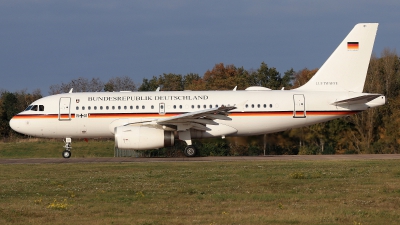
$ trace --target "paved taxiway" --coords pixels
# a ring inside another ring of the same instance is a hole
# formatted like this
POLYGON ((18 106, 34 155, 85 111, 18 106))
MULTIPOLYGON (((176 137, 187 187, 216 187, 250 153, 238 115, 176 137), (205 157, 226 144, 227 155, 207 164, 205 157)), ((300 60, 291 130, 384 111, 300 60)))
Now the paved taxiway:
POLYGON ((58 163, 124 163, 147 162, 209 162, 248 161, 265 161, 288 160, 286 161, 295 160, 318 160, 322 161, 327 160, 372 160, 377 159, 381 160, 400 159, 400 154, 364 154, 360 155, 280 155, 258 156, 234 157, 236 156, 222 157, 196 157, 190 158, 186 157, 174 158, 145 158, 125 157, 83 158, 72 158, 68 159, 60 158, 45 158, 23 159, 0 159, 0 164, 29 164, 58 163))

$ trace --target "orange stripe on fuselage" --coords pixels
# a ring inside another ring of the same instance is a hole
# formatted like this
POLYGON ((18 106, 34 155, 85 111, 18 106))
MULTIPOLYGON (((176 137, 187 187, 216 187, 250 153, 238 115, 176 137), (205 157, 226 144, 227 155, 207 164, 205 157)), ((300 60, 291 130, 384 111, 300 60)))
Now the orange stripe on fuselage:
POLYGON ((88 117, 91 118, 149 118, 149 117, 153 118, 158 117, 170 117, 179 115, 182 115, 177 113, 171 114, 167 114, 161 115, 157 113, 158 114, 144 113, 117 113, 115 114, 89 114, 88 117))
MULTIPOLYGON (((181 115, 183 115, 178 113, 173 113, 162 115, 155 113, 114 113, 106 114, 104 113, 100 114, 96 114, 88 114, 88 118, 95 119, 120 118, 166 118, 181 115)), ((275 116, 293 116, 293 111, 281 111, 277 112, 271 111, 273 112, 235 112, 229 113, 229 116, 234 117, 261 117, 266 116, 270 117, 275 116)), ((357 113, 360 111, 306 111, 305 114, 307 116, 339 116, 352 115, 357 113)), ((29 115, 15 115, 12 119, 58 119, 60 115, 56 114, 49 114, 51 115, 43 114, 31 114, 29 115)), ((61 115, 61 119, 68 119, 70 115, 66 114, 61 115)), ((304 111, 296 111, 296 115, 299 114, 303 115, 304 111)), ((71 118, 75 118, 75 114, 71 114, 71 118)))
POLYGON ((352 115, 357 113, 360 111, 310 111, 305 113, 307 114, 305 115, 310 116, 339 116, 352 115))
MULTIPOLYGON (((45 114, 33 114, 27 115, 21 114, 23 115, 18 114, 13 117, 13 119, 58 119, 59 117, 59 115, 57 114, 49 114, 51 115, 45 114)), ((62 114, 61 117, 61 119, 68 119, 69 117, 69 115, 67 114, 62 114)), ((71 114, 71 118, 75 118, 75 115, 73 114, 71 114)))

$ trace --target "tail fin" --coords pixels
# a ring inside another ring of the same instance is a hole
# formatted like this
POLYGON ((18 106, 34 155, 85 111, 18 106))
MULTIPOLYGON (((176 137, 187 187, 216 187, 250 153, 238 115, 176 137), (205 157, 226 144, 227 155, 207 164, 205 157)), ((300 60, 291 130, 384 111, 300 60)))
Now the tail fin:
POLYGON ((361 23, 356 25, 317 72, 307 83, 296 89, 299 90, 322 91, 349 91, 362 93, 370 59, 378 26, 378 23, 361 23))

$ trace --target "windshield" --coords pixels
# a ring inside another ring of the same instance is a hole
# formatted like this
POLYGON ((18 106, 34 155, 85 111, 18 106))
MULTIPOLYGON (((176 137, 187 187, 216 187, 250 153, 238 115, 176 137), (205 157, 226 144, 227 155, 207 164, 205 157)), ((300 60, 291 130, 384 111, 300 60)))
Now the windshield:
POLYGON ((25 110, 26 111, 44 111, 44 105, 32 105, 28 106, 25 110))

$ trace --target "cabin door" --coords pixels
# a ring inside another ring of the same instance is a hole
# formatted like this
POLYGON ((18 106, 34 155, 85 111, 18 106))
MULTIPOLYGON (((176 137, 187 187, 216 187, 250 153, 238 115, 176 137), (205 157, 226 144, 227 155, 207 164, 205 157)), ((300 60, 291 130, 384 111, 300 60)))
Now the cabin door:
POLYGON ((305 102, 305 98, 303 94, 294 94, 293 97, 294 105, 293 118, 304 118, 306 117, 305 102))
POLYGON ((61 121, 67 121, 71 120, 71 113, 70 109, 71 103, 71 98, 67 97, 61 97, 59 103, 59 112, 58 119, 61 121))

